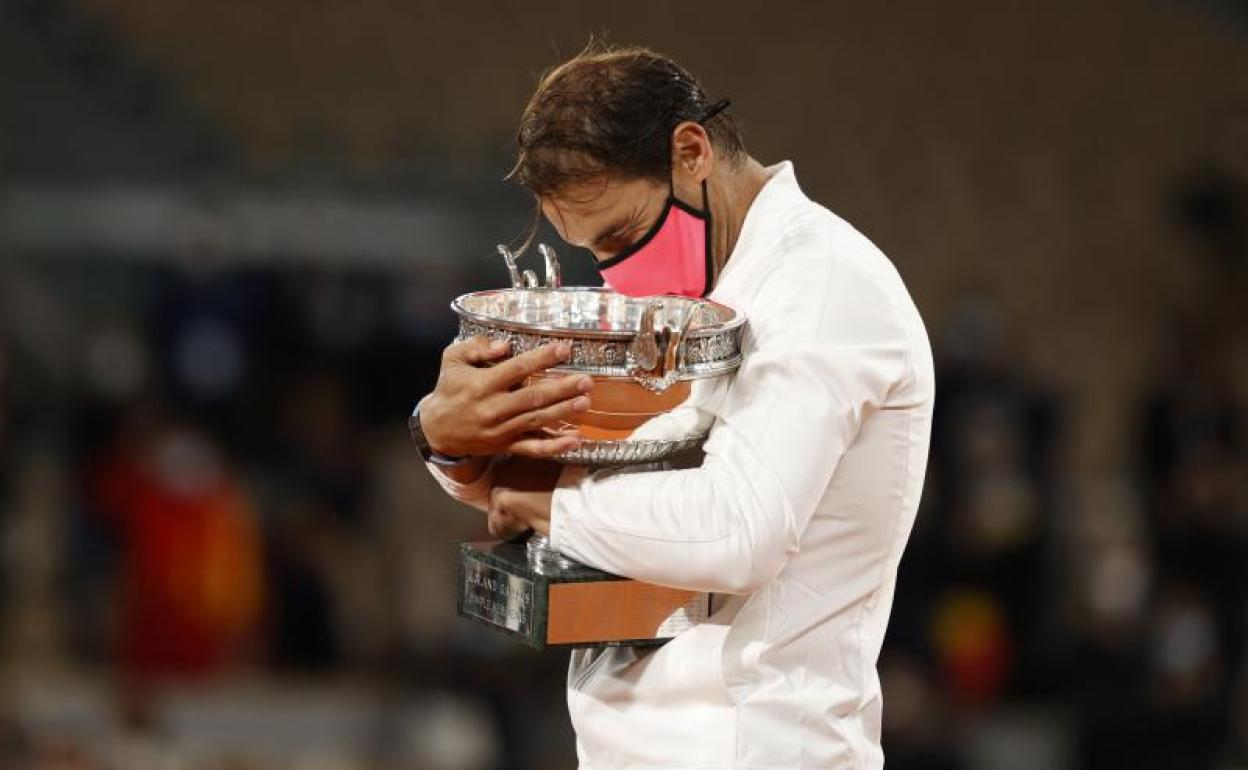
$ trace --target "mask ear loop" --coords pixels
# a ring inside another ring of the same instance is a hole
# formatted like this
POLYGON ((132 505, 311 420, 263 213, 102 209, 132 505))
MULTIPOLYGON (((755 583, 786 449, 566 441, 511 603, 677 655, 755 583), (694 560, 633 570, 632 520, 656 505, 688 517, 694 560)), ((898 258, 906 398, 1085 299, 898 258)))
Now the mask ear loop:
MULTIPOLYGON (((705 279, 702 297, 706 297, 712 289, 715 279, 715 265, 712 252, 713 219, 711 213, 707 188, 707 180, 704 179, 701 184, 703 203, 702 209, 705 215, 704 231, 705 235, 705 279)), ((709 106, 705 112, 698 118, 698 122, 703 125, 730 106, 730 100, 726 98, 717 101, 709 106)))
MULTIPOLYGON (((718 115, 730 106, 731 103, 729 99, 723 98, 709 105, 703 113, 698 117, 696 121, 705 128, 705 123, 718 115)), ((709 222, 710 217, 709 200, 707 193, 707 185, 704 179, 701 186, 703 202, 702 209, 709 222)), ((673 188, 672 193, 674 198, 674 183, 669 176, 669 183, 673 188)), ((708 240, 708 255, 709 253, 709 238, 708 240)))
POLYGON ((697 120, 697 122, 703 124, 711 119, 730 106, 730 99, 724 98, 710 105, 697 120))
POLYGON ((704 230, 705 244, 705 269, 704 288, 701 296, 706 297, 712 289, 715 279, 715 266, 712 251, 713 220, 709 204, 709 199, 707 189, 707 182, 704 178, 701 184, 703 201, 703 210, 705 214, 704 230))

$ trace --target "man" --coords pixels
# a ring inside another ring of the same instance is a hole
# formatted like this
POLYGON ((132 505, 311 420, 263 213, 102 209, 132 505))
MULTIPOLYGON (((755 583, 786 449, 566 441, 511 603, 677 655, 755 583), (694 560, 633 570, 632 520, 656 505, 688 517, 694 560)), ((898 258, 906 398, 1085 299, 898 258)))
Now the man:
POLYGON ((448 347, 437 388, 417 407, 435 474, 451 495, 488 511, 491 531, 501 535, 532 527, 570 558, 629 578, 715 594, 712 617, 657 649, 614 648, 573 653, 567 696, 583 768, 880 768, 881 697, 875 667, 892 600, 897 569, 918 505, 926 462, 934 393, 930 348, 921 319, 893 265, 861 233, 801 193, 790 162, 765 168, 746 153, 725 102, 711 103, 690 75, 666 57, 640 48, 584 52, 545 75, 522 117, 515 177, 535 194, 542 212, 568 243, 591 250, 608 284, 624 293, 706 295, 746 314, 743 361, 706 443, 703 465, 683 470, 586 473, 532 460, 575 446, 578 437, 537 430, 586 407, 587 379, 567 376, 514 390, 527 374, 561 362, 568 352, 555 344, 483 369, 507 351, 480 338, 448 347))

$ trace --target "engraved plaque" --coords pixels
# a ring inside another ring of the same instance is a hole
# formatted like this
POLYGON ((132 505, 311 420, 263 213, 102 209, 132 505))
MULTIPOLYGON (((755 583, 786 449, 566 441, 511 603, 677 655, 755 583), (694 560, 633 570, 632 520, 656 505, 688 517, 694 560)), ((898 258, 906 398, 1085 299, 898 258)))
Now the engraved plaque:
POLYGON ((461 543, 459 558, 459 615, 537 647, 594 647, 628 645, 659 645, 702 620, 709 614, 709 594, 668 588, 626 579, 576 563, 534 566, 523 542, 461 543))
POLYGON ((462 612, 490 625, 501 627, 523 636, 528 636, 532 629, 532 620, 534 584, 530 579, 508 573, 483 561, 469 560, 463 564, 462 612))

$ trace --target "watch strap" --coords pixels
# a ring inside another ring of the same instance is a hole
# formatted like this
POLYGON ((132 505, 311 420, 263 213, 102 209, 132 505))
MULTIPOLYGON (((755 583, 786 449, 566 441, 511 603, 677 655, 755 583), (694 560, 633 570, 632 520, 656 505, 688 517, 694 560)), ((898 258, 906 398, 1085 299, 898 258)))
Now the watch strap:
POLYGON ((456 456, 443 454, 435 451, 430 445, 421 425, 420 416, 420 407, 419 402, 408 419, 409 433, 418 452, 425 462, 432 463, 441 467, 454 467, 467 461, 471 456, 456 456))

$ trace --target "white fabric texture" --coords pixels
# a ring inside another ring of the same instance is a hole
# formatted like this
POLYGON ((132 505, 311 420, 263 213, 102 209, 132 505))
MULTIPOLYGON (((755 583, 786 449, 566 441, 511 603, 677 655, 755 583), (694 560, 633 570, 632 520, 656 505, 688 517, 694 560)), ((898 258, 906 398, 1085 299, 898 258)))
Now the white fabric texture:
POLYGON ((930 346, 919 314, 893 265, 865 236, 802 193, 788 162, 770 168, 771 177, 752 204, 731 257, 710 296, 745 313, 744 359, 713 424, 702 466, 681 471, 567 471, 554 495, 551 542, 567 556, 617 574, 658 584, 723 594, 711 619, 654 651, 617 648, 573 652, 567 697, 583 769, 701 768, 864 769, 884 766, 879 739, 882 702, 875 666, 889 616, 898 566, 918 506, 926 464, 935 389, 930 346))
POLYGON ((430 462, 426 462, 427 467, 436 481, 449 496, 458 501, 478 509, 484 512, 488 511, 491 492, 493 488, 494 472, 498 457, 494 457, 487 463, 480 476, 468 483, 459 482, 452 478, 437 464, 430 462))

